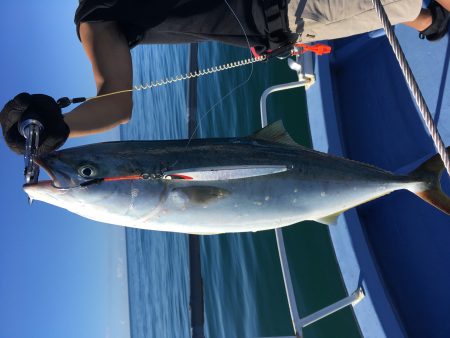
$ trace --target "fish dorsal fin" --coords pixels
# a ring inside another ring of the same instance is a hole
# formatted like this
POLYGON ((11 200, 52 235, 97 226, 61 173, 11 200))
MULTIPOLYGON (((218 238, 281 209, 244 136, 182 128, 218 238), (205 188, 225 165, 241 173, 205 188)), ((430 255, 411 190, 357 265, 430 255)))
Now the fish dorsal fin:
POLYGON ((285 129, 284 125, 281 119, 277 121, 272 123, 268 125, 262 129, 252 135, 251 138, 261 140, 283 144, 291 146, 295 146, 299 147, 299 144, 294 141, 285 129))
POLYGON ((342 214, 341 210, 340 212, 330 215, 324 217, 316 220, 317 222, 328 225, 336 225, 337 223, 337 218, 342 214))

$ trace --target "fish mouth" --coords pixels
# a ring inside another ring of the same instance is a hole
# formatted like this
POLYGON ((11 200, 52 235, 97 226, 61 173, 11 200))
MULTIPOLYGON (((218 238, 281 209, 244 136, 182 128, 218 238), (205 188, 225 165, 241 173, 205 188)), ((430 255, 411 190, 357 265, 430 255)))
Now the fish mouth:
POLYGON ((60 168, 62 162, 56 163, 56 160, 51 157, 43 155, 35 158, 35 163, 47 173, 51 180, 46 180, 35 183, 29 183, 24 185, 24 188, 31 185, 35 184, 43 186, 47 186, 50 182, 54 188, 61 189, 67 189, 75 187, 79 185, 75 183, 69 175, 64 172, 64 167, 60 168))
POLYGON ((45 180, 34 183, 27 183, 23 185, 23 189, 30 199, 31 200, 50 201, 53 197, 55 193, 62 190, 55 187, 52 180, 45 180))
POLYGON ((49 189, 50 184, 53 190, 66 190, 83 187, 101 182, 104 178, 81 178, 73 169, 70 165, 60 160, 57 156, 50 154, 45 154, 36 158, 35 159, 35 163, 48 174, 51 180, 44 180, 33 183, 27 183, 23 185, 24 189, 30 190, 35 186, 44 189, 49 189))
POLYGON ((46 185, 50 184, 50 183, 56 187, 57 185, 55 183, 57 179, 55 174, 50 167, 50 166, 47 165, 45 161, 43 161, 40 157, 36 157, 34 161, 39 167, 45 171, 50 178, 50 180, 47 180, 39 181, 36 183, 28 183, 24 184, 24 188, 35 185, 46 185))
POLYGON ((79 185, 71 179, 70 175, 66 174, 71 169, 57 158, 50 156, 43 155, 35 158, 35 163, 43 170, 47 173, 50 178, 49 180, 40 180, 37 182, 25 183, 22 188, 31 200, 37 200, 46 202, 51 204, 58 205, 58 198, 67 193, 70 189, 78 187, 79 185))
POLYGON ((52 180, 44 180, 34 183, 27 183, 23 184, 23 188, 26 190, 33 189, 31 188, 38 187, 45 187, 52 186, 54 189, 55 187, 52 180))

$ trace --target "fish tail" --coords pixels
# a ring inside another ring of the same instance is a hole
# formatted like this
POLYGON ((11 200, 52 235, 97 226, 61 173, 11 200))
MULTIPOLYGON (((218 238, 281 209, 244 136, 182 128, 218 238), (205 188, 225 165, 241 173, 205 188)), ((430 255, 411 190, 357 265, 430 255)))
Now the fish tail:
MULTIPOLYGON (((410 176, 419 180, 424 183, 419 189, 412 190, 416 195, 428 203, 447 214, 450 215, 450 197, 442 191, 440 178, 444 168, 444 164, 439 154, 436 155, 427 160, 417 168, 411 172, 410 176)), ((447 147, 447 153, 450 153, 450 147, 447 147)))

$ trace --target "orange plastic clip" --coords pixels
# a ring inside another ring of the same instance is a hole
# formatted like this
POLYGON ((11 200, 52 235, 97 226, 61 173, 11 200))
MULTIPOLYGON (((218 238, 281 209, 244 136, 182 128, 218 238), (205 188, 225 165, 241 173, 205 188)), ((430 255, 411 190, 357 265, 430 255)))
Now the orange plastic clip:
POLYGON ((298 51, 293 51, 292 54, 294 56, 303 54, 307 52, 312 52, 316 54, 317 55, 322 55, 331 53, 331 46, 319 43, 314 45, 309 45, 301 43, 294 44, 298 51))

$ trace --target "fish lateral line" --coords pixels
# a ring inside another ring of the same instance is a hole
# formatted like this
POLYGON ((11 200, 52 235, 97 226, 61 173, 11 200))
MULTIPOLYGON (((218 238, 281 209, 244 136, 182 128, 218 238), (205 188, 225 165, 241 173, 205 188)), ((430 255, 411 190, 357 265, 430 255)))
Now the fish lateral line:
POLYGON ((217 167, 197 168, 172 171, 168 171, 162 174, 152 174, 130 175, 100 178, 95 178, 80 184, 81 187, 85 187, 94 184, 98 184, 102 182, 112 182, 130 180, 138 180, 157 179, 174 180, 211 181, 216 180, 248 178, 253 177, 280 173, 291 169, 284 165, 260 165, 258 166, 235 166, 217 167))

